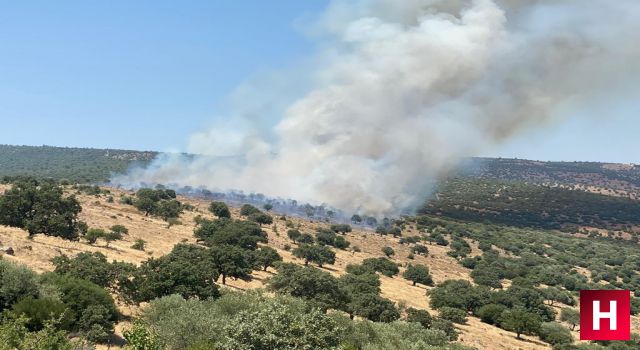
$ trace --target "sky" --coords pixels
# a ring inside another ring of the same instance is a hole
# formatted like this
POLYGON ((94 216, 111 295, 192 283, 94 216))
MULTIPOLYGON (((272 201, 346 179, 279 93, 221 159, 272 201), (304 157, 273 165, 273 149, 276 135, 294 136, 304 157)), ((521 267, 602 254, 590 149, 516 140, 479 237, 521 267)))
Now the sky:
MULTIPOLYGON (((297 65, 315 52, 318 44, 301 28, 327 5, 327 0, 157 1, 0 1, 0 143, 169 151, 184 150, 191 134, 224 120, 225 107, 236 88, 264 72, 286 69, 297 65)), ((584 160, 640 163, 640 123, 637 87, 630 87, 636 90, 626 98, 616 97, 568 113, 562 122, 535 129, 491 150, 484 150, 478 155, 512 157, 545 160, 584 160)))

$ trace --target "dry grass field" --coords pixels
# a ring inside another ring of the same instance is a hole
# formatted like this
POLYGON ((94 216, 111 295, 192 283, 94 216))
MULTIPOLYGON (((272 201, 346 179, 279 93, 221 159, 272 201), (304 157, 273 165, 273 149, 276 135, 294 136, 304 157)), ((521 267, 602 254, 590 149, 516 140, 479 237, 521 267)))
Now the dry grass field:
MULTIPOLYGON (((124 225, 130 230, 123 240, 113 242, 108 246, 100 240, 93 246, 82 241, 72 242, 57 238, 38 235, 32 238, 23 230, 0 226, 0 246, 12 246, 16 254, 6 258, 25 265, 39 272, 52 271, 51 258, 63 254, 71 256, 84 251, 98 251, 107 256, 109 260, 125 261, 138 264, 151 257, 158 257, 171 251, 172 247, 181 242, 196 243, 193 234, 196 215, 213 218, 207 209, 209 202, 180 196, 179 200, 194 206, 194 210, 183 213, 180 218, 181 224, 168 227, 166 222, 158 218, 146 217, 132 206, 118 203, 119 195, 132 194, 125 191, 110 189, 115 201, 109 204, 106 196, 77 195, 83 207, 80 217, 92 227, 107 229, 116 224, 124 225), (135 250, 130 247, 138 238, 146 241, 146 251, 135 250)), ((356 229, 345 236, 351 245, 359 247, 361 252, 337 250, 336 263, 323 269, 335 275, 343 274, 347 264, 358 263, 366 258, 382 256, 381 248, 391 246, 396 252, 392 259, 403 267, 410 263, 424 264, 429 267, 436 283, 449 279, 470 279, 469 270, 463 267, 454 259, 446 255, 449 248, 430 244, 428 257, 416 255, 414 260, 408 259, 409 247, 399 244, 399 238, 377 235, 372 232, 356 229)), ((535 337, 526 337, 522 340, 517 340, 514 334, 481 322, 476 318, 470 317, 467 325, 457 326, 461 333, 459 342, 481 349, 527 350, 550 349, 550 347, 535 337)), ((428 309, 433 315, 436 311, 429 309, 428 286, 412 286, 410 282, 398 276, 391 278, 381 276, 383 296, 408 307, 428 309)), ((269 245, 277 249, 285 260, 302 264, 284 246, 291 243, 286 235, 285 221, 276 218, 275 224, 264 228, 269 237, 269 245)), ((270 270, 266 272, 255 272, 253 280, 249 282, 229 280, 228 287, 241 290, 263 287, 267 278, 274 272, 270 270)), ((317 227, 324 224, 298 218, 287 218, 303 232, 313 233, 317 227)), ((134 315, 140 310, 118 303, 123 314, 134 315)), ((129 324, 121 323, 115 328, 118 334, 129 324)), ((415 234, 413 227, 402 232, 405 236, 415 234)), ((480 254, 475 242, 470 242, 473 248, 473 254, 480 254)), ((239 218, 239 210, 232 207, 232 215, 239 218)), ((0 187, 0 194, 7 187, 0 187)), ((638 325, 638 319, 633 322, 638 325)))

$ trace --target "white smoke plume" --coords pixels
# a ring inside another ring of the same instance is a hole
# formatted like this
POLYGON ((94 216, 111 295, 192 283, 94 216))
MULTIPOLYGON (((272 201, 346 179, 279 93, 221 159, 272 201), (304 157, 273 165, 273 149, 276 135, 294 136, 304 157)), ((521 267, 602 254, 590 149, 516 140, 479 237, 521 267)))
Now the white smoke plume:
MULTIPOLYGON (((434 182, 450 173, 461 158, 478 154, 525 129, 545 124, 560 117, 574 106, 638 87, 640 67, 640 1, 634 0, 528 0, 334 0, 310 31, 324 41, 311 69, 302 80, 292 73, 275 80, 281 86, 297 86, 309 81, 308 91, 284 108, 280 119, 272 126, 262 118, 241 113, 224 125, 219 125, 191 136, 189 152, 211 156, 230 156, 225 158, 164 156, 146 169, 139 169, 112 181, 125 184, 141 181, 260 192, 267 195, 327 204, 346 211, 381 216, 395 214, 424 200, 434 182)), ((260 111, 261 92, 281 103, 282 97, 267 95, 272 86, 266 84, 245 96, 253 115, 260 111)))

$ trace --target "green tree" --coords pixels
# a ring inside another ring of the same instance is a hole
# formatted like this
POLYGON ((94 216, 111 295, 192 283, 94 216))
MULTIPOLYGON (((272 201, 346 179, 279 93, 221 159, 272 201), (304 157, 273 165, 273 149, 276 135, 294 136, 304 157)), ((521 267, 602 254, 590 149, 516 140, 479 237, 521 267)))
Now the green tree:
POLYGON ((476 312, 476 314, 483 322, 494 325, 498 325, 502 314, 507 308, 506 306, 498 304, 488 304, 479 308, 476 312))
POLYGON ((247 217, 253 214, 261 213, 261 211, 257 208, 249 204, 245 204, 241 207, 240 214, 243 216, 247 216, 247 217))
POLYGON ((345 234, 352 231, 352 229, 350 225, 346 224, 335 224, 330 226, 330 229, 337 233, 340 233, 345 234))
POLYGON ((437 309, 444 307, 451 307, 473 312, 482 306, 488 304, 491 295, 489 291, 486 287, 475 287, 469 282, 465 280, 447 280, 429 291, 430 301, 431 307, 437 309))
POLYGON ((420 323, 423 327, 427 329, 431 328, 433 318, 431 316, 428 311, 414 308, 408 308, 407 311, 407 322, 411 322, 420 323))
POLYGON ((215 201, 211 203, 209 207, 209 211, 219 218, 230 218, 231 214, 229 209, 226 203, 219 201, 215 201))
POLYGON ((49 322, 56 322, 58 328, 62 329, 69 330, 74 320, 74 316, 63 303, 57 300, 48 298, 36 299, 32 297, 28 297, 22 299, 11 307, 14 315, 21 316, 25 316, 27 319, 25 326, 31 331, 38 331, 44 329, 49 322))
POLYGON ((385 256, 389 258, 395 254, 395 250, 394 252, 393 248, 387 246, 382 248, 382 252, 386 255, 385 256))
POLYGON ((63 188, 47 181, 40 182, 26 178, 18 181, 0 197, 0 224, 25 229, 32 235, 41 233, 47 235, 73 240, 77 239, 79 234, 79 222, 77 218, 82 208, 74 196, 63 197, 63 188))
POLYGON ((569 308, 562 308, 560 315, 560 320, 567 323, 571 326, 571 330, 573 331, 574 330, 576 326, 580 324, 580 313, 576 310, 569 308))
POLYGON ((268 267, 274 266, 276 262, 282 261, 282 258, 274 248, 264 246, 260 248, 255 254, 255 261, 257 265, 261 267, 263 271, 267 271, 268 267))
POLYGON ((459 324, 465 324, 467 320, 468 315, 466 311, 460 309, 448 307, 443 307, 439 309, 441 319, 442 318, 459 324))
POLYGON ((369 270, 379 272, 388 277, 392 277, 398 274, 399 270, 398 265, 389 260, 385 258, 369 258, 362 261, 362 267, 369 270))
POLYGON ((158 203, 156 208, 154 214, 162 218, 163 220, 168 221, 173 218, 178 218, 183 211, 183 207, 182 203, 174 199, 170 200, 163 200, 158 203))
POLYGON ((106 232, 102 229, 92 228, 87 230, 87 232, 84 237, 90 245, 91 244, 95 244, 99 238, 103 238, 106 234, 106 232))
POLYGON ((126 263, 109 263, 105 255, 99 252, 82 252, 71 258, 65 255, 52 258, 52 262, 55 267, 55 274, 65 275, 86 280, 103 287, 115 286, 116 281, 127 277, 131 272, 135 270, 135 265, 126 263))
POLYGON ((351 217, 351 221, 355 224, 361 224, 363 220, 362 221, 362 217, 356 214, 355 214, 351 217))
POLYGON ((224 218, 215 220, 202 220, 200 224, 193 233, 198 240, 204 242, 207 246, 220 245, 233 245, 245 249, 253 250, 257 249, 259 242, 263 243, 267 243, 267 235, 258 224, 252 222, 224 218))
POLYGON ((101 237, 105 240, 106 244, 106 247, 109 247, 110 243, 117 240, 121 240, 123 235, 117 232, 107 232, 101 237))
POLYGON ((31 297, 37 297, 39 293, 39 287, 36 274, 29 269, 23 266, 15 264, 4 259, 0 259, 0 311, 9 308, 20 299, 31 297))
POLYGON ((273 205, 271 203, 267 203, 263 205, 263 209, 267 211, 271 211, 273 209, 273 205))
POLYGON ((503 312, 499 323, 502 328, 516 333, 518 339, 521 339, 522 334, 532 335, 537 333, 541 327, 542 321, 541 317, 536 314, 528 312, 523 309, 512 309, 503 312))
POLYGON ((273 223, 273 219, 270 215, 260 212, 258 213, 254 213, 248 216, 248 220, 259 224, 260 226, 265 225, 269 225, 273 223))
POLYGON ((114 225, 109 229, 113 232, 118 233, 122 235, 130 233, 129 232, 129 231, 125 226, 121 225, 117 224, 119 225, 114 225))
POLYGON ((375 322, 392 322, 400 318, 400 313, 395 307, 394 303, 389 300, 374 294, 367 293, 353 295, 346 308, 352 319, 354 314, 355 315, 366 318, 375 322))
POLYGON ((552 345, 555 346, 562 344, 569 344, 573 343, 573 338, 570 331, 565 327, 555 322, 545 322, 541 324, 539 329, 538 334, 543 341, 552 345))
POLYGON ((421 265, 413 265, 409 264, 403 275, 404 278, 412 282, 414 287, 418 283, 428 286, 433 286, 433 280, 430 274, 428 267, 421 265))
POLYGON ((211 252, 206 248, 200 246, 185 244, 177 244, 169 254, 156 259, 150 259, 143 263, 133 274, 132 278, 126 281, 121 285, 122 293, 128 300, 135 302, 149 301, 167 295, 178 294, 186 298, 197 297, 203 299, 219 297, 218 287, 213 283, 218 279, 219 272, 213 262, 211 252))
POLYGON ((251 251, 232 245, 215 245, 210 248, 210 253, 212 257, 213 266, 222 278, 222 284, 225 285, 228 277, 236 278, 250 281, 253 264, 251 260, 251 251))
POLYGON ((144 251, 145 250, 146 242, 145 240, 141 239, 137 239, 131 247, 133 249, 144 251))
POLYGON ((290 240, 294 243, 300 238, 302 234, 299 230, 294 229, 290 229, 287 231, 287 235, 290 240))
POLYGON ((303 267, 290 263, 281 263, 277 269, 279 273, 268 280, 268 288, 281 294, 285 294, 304 299, 309 301, 317 305, 324 310, 331 308, 338 309, 343 309, 348 300, 346 292, 341 288, 340 281, 327 272, 311 267, 303 267))
POLYGON ((131 328, 124 331, 123 334, 124 337, 127 342, 126 350, 163 350, 164 348, 158 339, 154 332, 150 331, 147 327, 139 321, 136 321, 131 328))
POLYGON ((293 252, 294 256, 303 259, 306 266, 310 262, 316 263, 320 268, 325 264, 335 264, 335 252, 328 247, 319 245, 311 244, 303 244, 296 248, 293 252))

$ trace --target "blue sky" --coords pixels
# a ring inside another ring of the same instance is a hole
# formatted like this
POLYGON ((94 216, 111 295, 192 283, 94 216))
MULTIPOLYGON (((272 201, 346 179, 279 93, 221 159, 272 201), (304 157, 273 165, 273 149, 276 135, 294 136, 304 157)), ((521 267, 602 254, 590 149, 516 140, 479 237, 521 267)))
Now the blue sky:
MULTIPOLYGON (((190 134, 214 122, 223 109, 224 101, 237 86, 262 71, 287 68, 314 53, 314 43, 298 30, 296 23, 306 16, 313 16, 326 6, 327 0, 157 1, 0 1, 0 144, 19 144, 166 150, 183 148, 190 134)), ((531 132, 484 154, 546 160, 596 160, 640 163, 640 122, 638 114, 640 102, 612 101, 612 105, 595 112, 588 109, 573 114, 564 122, 531 132)))

